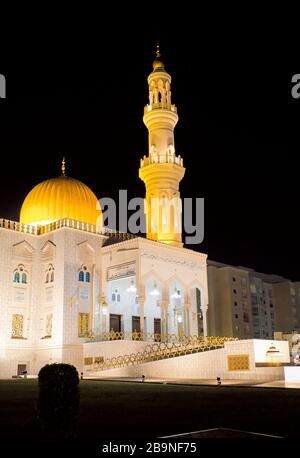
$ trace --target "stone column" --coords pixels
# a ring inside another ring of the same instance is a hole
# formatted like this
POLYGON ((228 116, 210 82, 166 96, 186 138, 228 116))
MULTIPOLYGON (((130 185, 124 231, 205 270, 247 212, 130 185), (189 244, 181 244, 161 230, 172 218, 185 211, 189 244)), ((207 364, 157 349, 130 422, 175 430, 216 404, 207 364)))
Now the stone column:
POLYGON ((145 316, 144 309, 145 297, 141 296, 139 296, 140 314, 140 333, 141 331, 142 340, 144 340, 144 335, 143 337, 144 331, 144 314, 145 316))
POLYGON ((207 314, 208 306, 206 304, 202 304, 201 307, 203 318, 203 336, 206 337, 207 337, 207 314))
POLYGON ((185 336, 189 337, 190 335, 191 322, 190 324, 191 317, 191 304, 189 303, 185 303, 184 308, 184 326, 185 336))
POLYGON ((166 341, 167 340, 168 328, 168 301, 166 300, 162 300, 161 303, 161 339, 162 341, 166 341))

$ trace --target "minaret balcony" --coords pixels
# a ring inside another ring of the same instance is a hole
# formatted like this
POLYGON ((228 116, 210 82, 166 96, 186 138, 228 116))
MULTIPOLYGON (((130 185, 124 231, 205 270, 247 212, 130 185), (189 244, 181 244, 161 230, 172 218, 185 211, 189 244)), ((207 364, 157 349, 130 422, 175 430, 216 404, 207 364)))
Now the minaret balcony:
POLYGON ((169 105, 165 103, 165 104, 161 102, 156 102, 158 103, 153 103, 150 105, 146 105, 144 108, 144 115, 154 110, 161 109, 163 109, 171 111, 175 113, 177 113, 177 109, 176 105, 173 104, 169 105))
POLYGON ((158 164, 167 163, 174 164, 183 167, 183 158, 179 155, 178 157, 174 154, 150 154, 150 156, 144 156, 140 163, 140 167, 144 167, 148 165, 154 164, 158 164))

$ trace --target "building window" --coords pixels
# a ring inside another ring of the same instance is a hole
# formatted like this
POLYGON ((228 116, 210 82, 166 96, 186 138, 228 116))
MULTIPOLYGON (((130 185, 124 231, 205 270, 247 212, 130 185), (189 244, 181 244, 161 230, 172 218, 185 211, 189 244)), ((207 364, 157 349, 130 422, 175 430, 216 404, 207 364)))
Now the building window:
POLYGON ((243 287, 242 290, 242 297, 245 297, 243 298, 247 297, 247 291, 245 287, 243 287))
POLYGON ((13 281, 14 283, 18 283, 27 284, 28 282, 28 274, 23 265, 19 265, 17 269, 15 269, 13 277, 13 281))
POLYGON ((238 314, 235 314, 235 319, 238 319, 238 314))
POLYGON ((112 294, 112 302, 120 302, 120 294, 118 290, 119 289, 115 289, 113 293, 112 294))
POLYGON ((253 305, 257 305, 258 304, 258 300, 257 296, 253 296, 252 294, 251 298, 251 302, 253 305))
POLYGON ((249 323, 249 314, 246 312, 244 312, 243 315, 243 320, 245 323, 249 323))
POLYGON ((24 319, 23 315, 18 314, 14 314, 13 316, 12 314, 12 333, 11 337, 14 338, 23 338, 24 323, 24 319))
POLYGON ((235 289, 233 289, 233 293, 236 294, 237 294, 237 290, 235 289))
POLYGON ((54 268, 52 264, 49 264, 46 271, 46 278, 45 283, 53 283, 54 281, 54 268))
POLYGON ((79 313, 78 316, 78 337, 87 337, 89 332, 89 313, 79 313))
POLYGON ((243 310, 248 310, 248 302, 246 301, 244 301, 242 305, 243 306, 243 310))
POLYGON ((255 294, 257 292, 256 285, 253 283, 250 284, 250 289, 251 293, 255 294))
POLYGON ((238 306, 238 304, 235 300, 234 305, 237 306, 238 306))
POLYGON ((81 283, 82 282, 90 283, 90 273, 85 265, 83 265, 80 270, 78 274, 78 279, 81 283))
POLYGON ((46 337, 51 337, 52 335, 52 314, 48 314, 46 317, 46 337))
POLYGON ((235 282, 236 280, 235 276, 234 278, 233 276, 232 281, 235 282))
POLYGON ((245 334, 249 334, 250 332, 250 326, 249 325, 245 325, 244 328, 244 332, 245 334))

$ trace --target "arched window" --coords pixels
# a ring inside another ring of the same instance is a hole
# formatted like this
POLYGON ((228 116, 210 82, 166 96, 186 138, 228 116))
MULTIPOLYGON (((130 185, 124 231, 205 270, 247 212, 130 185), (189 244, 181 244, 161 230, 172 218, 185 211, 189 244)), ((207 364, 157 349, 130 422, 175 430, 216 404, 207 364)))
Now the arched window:
POLYGON ((13 276, 13 282, 16 283, 21 283, 25 286, 28 282, 28 273, 25 269, 23 265, 19 265, 17 269, 15 269, 13 276))
POLYGON ((118 290, 119 289, 115 289, 112 294, 112 302, 120 302, 120 294, 118 290))
POLYGON ((90 283, 91 278, 90 273, 88 270, 86 265, 82 265, 78 274, 78 279, 81 283, 82 282, 90 283))
POLYGON ((53 283, 54 281, 54 268, 52 264, 49 264, 47 268, 46 273, 45 283, 53 283))

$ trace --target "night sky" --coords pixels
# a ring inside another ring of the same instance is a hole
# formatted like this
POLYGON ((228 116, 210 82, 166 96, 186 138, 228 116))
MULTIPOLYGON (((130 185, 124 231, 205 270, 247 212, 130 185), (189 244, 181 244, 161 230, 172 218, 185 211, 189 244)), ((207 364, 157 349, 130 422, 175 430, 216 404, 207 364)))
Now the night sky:
POLYGON ((143 109, 148 99, 147 75, 151 72, 155 46, 158 39, 166 69, 172 76, 172 100, 177 106, 180 120, 175 130, 176 153, 183 156, 186 174, 181 184, 182 197, 205 197, 205 238, 202 244, 192 248, 209 254, 209 258, 228 263, 250 267, 262 272, 279 274, 300 281, 299 262, 300 256, 298 215, 299 209, 300 101, 291 97, 292 75, 300 72, 299 54, 288 23, 259 19, 245 23, 243 19, 230 23, 214 16, 179 15, 168 24, 168 14, 164 16, 166 23, 149 13, 131 21, 124 20, 120 27, 114 16, 96 17, 90 11, 89 19, 76 22, 42 23, 20 30, 12 27, 3 37, 0 58, 0 72, 7 78, 7 100, 0 99, 0 148, 1 160, 0 189, 0 217, 18 220, 20 208, 27 193, 40 181, 60 174, 61 158, 66 157, 68 175, 83 181, 100 197, 117 197, 119 189, 128 189, 129 196, 144 196, 144 183, 138 179, 139 160, 148 151, 147 131, 142 121, 143 109), (151 21, 159 24, 153 28, 151 21))

